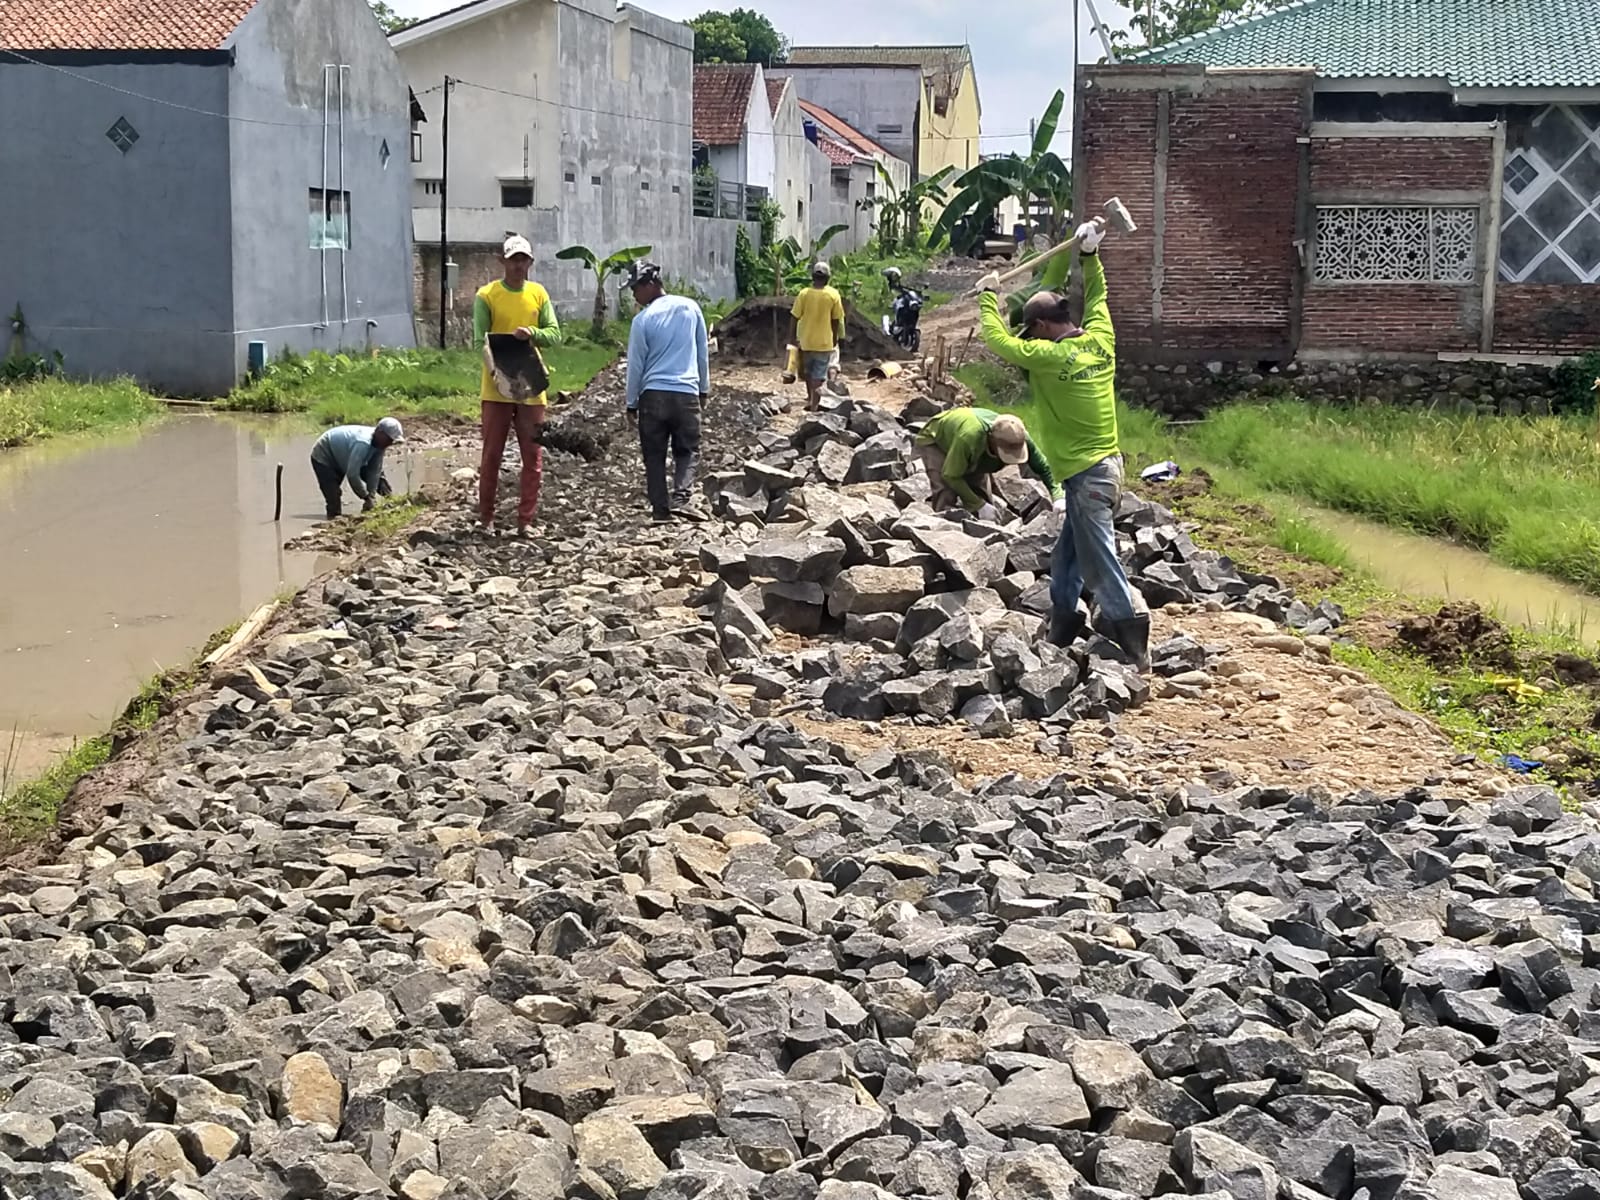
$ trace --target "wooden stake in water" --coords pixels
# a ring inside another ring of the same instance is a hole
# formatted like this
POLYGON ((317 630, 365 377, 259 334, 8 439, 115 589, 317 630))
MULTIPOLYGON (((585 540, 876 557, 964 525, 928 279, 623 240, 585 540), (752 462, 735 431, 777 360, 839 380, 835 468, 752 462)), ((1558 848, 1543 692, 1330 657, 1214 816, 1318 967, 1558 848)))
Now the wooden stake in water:
POLYGON ((284 465, 280 462, 276 468, 275 491, 275 500, 274 523, 281 522, 282 500, 283 496, 282 489, 284 465))

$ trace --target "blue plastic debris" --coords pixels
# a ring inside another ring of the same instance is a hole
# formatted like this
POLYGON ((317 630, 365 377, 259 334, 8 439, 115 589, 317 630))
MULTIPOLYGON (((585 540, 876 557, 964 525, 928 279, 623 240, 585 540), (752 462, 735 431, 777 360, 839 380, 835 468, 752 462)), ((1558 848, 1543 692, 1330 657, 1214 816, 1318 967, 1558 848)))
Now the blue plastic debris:
POLYGON ((1521 774, 1529 774, 1544 767, 1544 763, 1540 761, 1525 760, 1515 754, 1508 754, 1502 760, 1503 764, 1512 771, 1521 774))

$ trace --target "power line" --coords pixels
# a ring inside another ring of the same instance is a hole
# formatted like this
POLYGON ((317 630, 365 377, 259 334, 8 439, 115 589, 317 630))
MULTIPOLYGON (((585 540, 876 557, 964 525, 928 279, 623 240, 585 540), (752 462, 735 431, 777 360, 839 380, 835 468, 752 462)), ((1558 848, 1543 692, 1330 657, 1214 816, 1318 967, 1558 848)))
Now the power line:
POLYGON ((286 122, 244 117, 203 109, 131 90, 58 65, 40 61, 14 50, 0 48, 0 57, 8 56, 24 62, 112 92, 160 106, 234 123, 273 127, 305 129, 322 129, 322 122, 286 122))

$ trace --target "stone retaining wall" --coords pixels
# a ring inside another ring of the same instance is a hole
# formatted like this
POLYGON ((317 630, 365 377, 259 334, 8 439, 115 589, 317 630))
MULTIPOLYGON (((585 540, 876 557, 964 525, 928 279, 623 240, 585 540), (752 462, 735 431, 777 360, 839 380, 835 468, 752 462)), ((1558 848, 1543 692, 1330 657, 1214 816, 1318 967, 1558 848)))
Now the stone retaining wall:
POLYGON ((1494 415, 1548 414, 1554 393, 1554 369, 1540 366, 1508 366, 1492 363, 1293 363, 1265 374, 1225 364, 1157 365, 1120 363, 1117 374, 1118 397, 1133 406, 1153 409, 1171 418, 1196 419, 1224 404, 1253 393, 1292 394, 1301 399, 1322 403, 1366 401, 1494 415))

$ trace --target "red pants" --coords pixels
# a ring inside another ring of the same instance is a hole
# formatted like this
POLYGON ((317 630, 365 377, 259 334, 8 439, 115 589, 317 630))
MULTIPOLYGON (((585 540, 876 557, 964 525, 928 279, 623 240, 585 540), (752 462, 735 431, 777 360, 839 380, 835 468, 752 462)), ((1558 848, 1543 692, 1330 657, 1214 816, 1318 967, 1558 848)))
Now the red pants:
POLYGON ((501 464, 508 435, 515 428, 522 461, 518 510, 518 526, 532 524, 536 516, 542 481, 542 445, 534 439, 537 431, 544 423, 546 412, 544 405, 515 404, 508 402, 482 401, 481 408, 483 447, 480 467, 479 520, 486 525, 493 525, 501 464))

